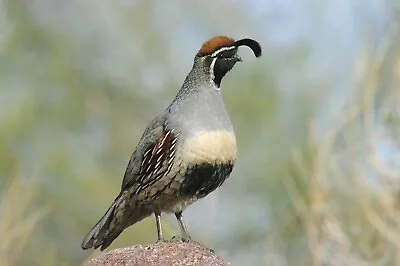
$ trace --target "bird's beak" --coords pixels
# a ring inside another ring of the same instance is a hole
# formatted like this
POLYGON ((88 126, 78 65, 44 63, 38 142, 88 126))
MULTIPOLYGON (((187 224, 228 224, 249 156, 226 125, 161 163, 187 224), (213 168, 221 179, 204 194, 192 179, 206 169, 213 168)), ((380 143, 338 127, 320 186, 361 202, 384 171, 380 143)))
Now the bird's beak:
POLYGON ((236 62, 242 62, 242 58, 238 55, 234 55, 234 57, 233 57, 236 62))

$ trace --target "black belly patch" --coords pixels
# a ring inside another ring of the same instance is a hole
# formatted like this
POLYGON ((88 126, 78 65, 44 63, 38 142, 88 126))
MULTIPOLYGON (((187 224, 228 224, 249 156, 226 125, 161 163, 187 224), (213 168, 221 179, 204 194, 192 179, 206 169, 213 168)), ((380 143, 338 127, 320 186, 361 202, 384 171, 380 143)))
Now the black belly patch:
POLYGON ((228 163, 226 164, 215 164, 217 165, 206 164, 196 165, 189 168, 186 173, 185 178, 181 186, 180 191, 182 195, 188 196, 192 196, 196 195, 199 197, 204 197, 208 194, 213 191, 217 188, 227 179, 231 172, 233 167, 233 163, 228 163))

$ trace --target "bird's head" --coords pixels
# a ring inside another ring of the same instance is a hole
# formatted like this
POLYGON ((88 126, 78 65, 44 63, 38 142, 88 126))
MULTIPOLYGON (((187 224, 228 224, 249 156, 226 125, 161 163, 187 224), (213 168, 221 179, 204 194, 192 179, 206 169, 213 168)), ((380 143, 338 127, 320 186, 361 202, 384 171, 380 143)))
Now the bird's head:
POLYGON ((219 88, 223 77, 231 70, 236 63, 242 61, 241 57, 237 53, 238 47, 243 46, 247 46, 252 49, 253 52, 256 57, 261 57, 262 51, 260 44, 255 40, 246 38, 235 41, 234 39, 224 36, 217 36, 210 39, 204 43, 196 55, 195 61, 197 59, 202 60, 202 67, 206 70, 206 74, 209 75, 210 81, 215 84, 216 87, 219 88))

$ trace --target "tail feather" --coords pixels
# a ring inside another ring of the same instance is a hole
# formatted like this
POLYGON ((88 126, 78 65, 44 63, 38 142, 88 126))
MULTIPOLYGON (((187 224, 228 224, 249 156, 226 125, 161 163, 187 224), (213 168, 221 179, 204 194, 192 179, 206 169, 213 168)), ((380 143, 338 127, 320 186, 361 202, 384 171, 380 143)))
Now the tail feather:
POLYGON ((105 214, 103 216, 97 223, 88 233, 84 238, 81 245, 82 249, 87 249, 92 248, 97 249, 105 240, 105 236, 106 236, 110 226, 118 201, 118 198, 109 208, 105 214))
POLYGON ((148 209, 138 208, 134 208, 129 204, 125 201, 127 193, 121 193, 115 200, 101 219, 97 223, 88 233, 83 240, 81 245, 82 249, 87 249, 92 248, 96 249, 100 246, 100 250, 104 250, 112 243, 115 238, 119 236, 122 231, 129 226, 137 222, 150 215, 152 211, 148 209))

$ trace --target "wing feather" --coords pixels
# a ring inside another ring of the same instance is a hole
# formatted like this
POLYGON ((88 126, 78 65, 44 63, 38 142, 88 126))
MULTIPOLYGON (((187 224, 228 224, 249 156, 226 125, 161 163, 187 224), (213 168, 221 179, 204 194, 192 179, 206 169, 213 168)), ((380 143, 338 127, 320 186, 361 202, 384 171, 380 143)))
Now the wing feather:
POLYGON ((135 151, 132 155, 127 167, 124 177, 121 189, 124 190, 130 187, 135 186, 134 192, 137 193, 156 183, 160 179, 171 169, 175 152, 177 134, 174 134, 173 130, 168 129, 163 119, 154 119, 144 133, 135 151))

